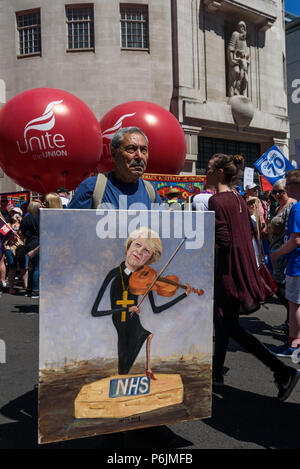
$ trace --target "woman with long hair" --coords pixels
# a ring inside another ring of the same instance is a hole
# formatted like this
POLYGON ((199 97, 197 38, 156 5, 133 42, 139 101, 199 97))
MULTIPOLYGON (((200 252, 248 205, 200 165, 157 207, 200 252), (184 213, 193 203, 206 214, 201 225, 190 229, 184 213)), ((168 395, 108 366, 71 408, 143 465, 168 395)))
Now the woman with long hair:
POLYGON ((215 154, 209 161, 207 171, 207 183, 215 185, 217 193, 209 199, 209 209, 215 212, 215 232, 216 252, 214 308, 215 312, 214 322, 215 328, 215 349, 213 361, 213 380, 215 384, 223 384, 222 370, 230 337, 261 361, 274 373, 275 382, 279 390, 278 395, 279 400, 283 401, 287 399, 299 378, 300 374, 296 369, 286 366, 276 357, 255 337, 243 328, 239 322, 239 315, 244 313, 248 314, 257 311, 265 297, 258 270, 252 240, 253 233, 245 200, 234 190, 233 186, 240 171, 244 165, 244 158, 240 155, 233 155, 215 154))
POLYGON ((55 208, 62 209, 63 207, 61 197, 56 193, 48 193, 45 198, 45 208, 55 208))

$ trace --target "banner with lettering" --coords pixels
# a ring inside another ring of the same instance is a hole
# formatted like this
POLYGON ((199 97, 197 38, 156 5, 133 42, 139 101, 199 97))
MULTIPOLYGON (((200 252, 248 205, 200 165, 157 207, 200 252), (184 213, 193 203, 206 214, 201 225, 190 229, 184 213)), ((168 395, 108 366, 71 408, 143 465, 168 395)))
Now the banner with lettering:
POLYGON ((178 211, 121 211, 59 210, 54 209, 41 212, 40 304, 39 383, 39 444, 73 439, 211 417, 211 388, 214 246, 214 214, 210 212, 178 211))
POLYGON ((175 175, 153 174, 147 173, 143 175, 143 179, 151 182, 155 186, 163 201, 166 197, 171 188, 175 188, 179 190, 180 194, 178 198, 182 202, 186 201, 188 197, 196 194, 202 191, 205 184, 206 176, 202 175, 196 175, 192 176, 186 175, 175 175))
POLYGON ((31 193, 28 191, 17 191, 19 192, 14 192, 0 193, 1 198, 6 198, 8 202, 8 208, 12 207, 12 206, 16 207, 20 207, 24 204, 29 204, 31 199, 31 193))

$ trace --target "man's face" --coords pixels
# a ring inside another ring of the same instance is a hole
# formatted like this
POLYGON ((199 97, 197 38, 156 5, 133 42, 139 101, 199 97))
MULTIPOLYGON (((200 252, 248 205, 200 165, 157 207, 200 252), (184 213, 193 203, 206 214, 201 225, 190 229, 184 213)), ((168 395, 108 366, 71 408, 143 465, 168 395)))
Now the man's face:
POLYGON ((254 187, 256 188, 248 189, 247 194, 248 196, 257 197, 258 197, 259 193, 258 187, 254 187))
POLYGON ((131 271, 135 271, 139 268, 145 265, 151 258, 153 254, 153 251, 150 246, 146 239, 140 237, 135 240, 133 240, 127 251, 125 264, 131 271))
POLYGON ((124 135, 121 145, 117 150, 113 150, 112 154, 115 164, 115 172, 117 177, 125 182, 136 182, 145 172, 148 160, 148 145, 143 135, 137 132, 138 133, 128 133, 124 135))

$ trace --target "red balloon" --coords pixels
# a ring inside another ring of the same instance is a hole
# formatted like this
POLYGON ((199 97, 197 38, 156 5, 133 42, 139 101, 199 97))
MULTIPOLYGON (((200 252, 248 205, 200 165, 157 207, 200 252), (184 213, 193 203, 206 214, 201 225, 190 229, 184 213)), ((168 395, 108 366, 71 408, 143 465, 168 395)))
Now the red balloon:
POLYGON ((17 183, 27 189, 44 194, 50 192, 56 191, 58 187, 64 187, 70 190, 75 189, 97 166, 100 160, 102 149, 102 139, 100 126, 95 116, 85 103, 70 93, 62 90, 50 88, 37 88, 20 93, 13 98, 0 110, 0 165, 6 174, 17 183))
POLYGON ((149 158, 146 173, 174 174, 178 174, 181 170, 184 164, 186 153, 186 145, 184 133, 177 119, 169 111, 158 105, 150 102, 140 101, 132 101, 117 106, 111 110, 101 119, 100 123, 103 139, 103 152, 98 169, 101 173, 112 169, 114 165, 110 150, 110 142, 113 135, 119 129, 124 127, 135 126, 140 128, 149 139, 149 158))

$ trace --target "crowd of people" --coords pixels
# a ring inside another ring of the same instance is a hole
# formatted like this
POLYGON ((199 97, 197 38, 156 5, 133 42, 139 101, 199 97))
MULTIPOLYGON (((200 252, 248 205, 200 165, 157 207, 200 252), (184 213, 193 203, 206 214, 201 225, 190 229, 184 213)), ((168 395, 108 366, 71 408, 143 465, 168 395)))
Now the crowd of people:
MULTIPOLYGON (((250 194, 246 192, 245 196, 255 235, 255 241, 259 243, 256 252, 259 265, 262 261, 262 257, 266 261, 274 279, 277 283, 277 287, 276 295, 286 310, 286 317, 283 323, 278 326, 274 326, 274 331, 283 333, 287 335, 287 342, 282 346, 273 348, 272 352, 278 356, 292 356, 294 350, 289 344, 289 311, 290 307, 289 302, 286 296, 286 271, 288 263, 288 256, 282 256, 274 263, 274 258, 273 253, 281 248, 285 243, 287 236, 289 215, 292 208, 297 202, 297 198, 291 197, 287 190, 286 183, 287 179, 283 178, 276 181, 273 186, 272 190, 259 196, 259 187, 252 188, 252 193, 250 194), (254 189, 257 193, 253 193, 254 189)), ((300 335, 300 328, 297 334, 300 335)))
POLYGON ((39 212, 40 208, 51 208, 62 209, 67 207, 69 192, 64 188, 59 188, 56 193, 49 193, 39 198, 34 198, 29 204, 25 201, 18 206, 16 206, 8 199, 6 195, 2 195, 0 201, 1 205, 0 216, 1 221, 9 228, 7 236, 0 235, 0 292, 8 288, 8 293, 12 295, 16 294, 16 282, 21 282, 25 296, 33 298, 39 298, 39 267, 40 227, 39 212))
MULTIPOLYGON (((300 376, 299 371, 282 363, 276 356, 282 356, 276 348, 270 350, 263 345, 257 338, 242 327, 239 320, 241 314, 247 314, 257 311, 267 296, 262 279, 259 274, 257 260, 253 246, 253 238, 257 237, 253 228, 251 217, 248 207, 258 191, 257 187, 246 187, 245 197, 241 196, 233 187, 239 173, 243 168, 245 159, 240 155, 226 155, 218 154, 213 156, 209 162, 206 183, 216 185, 216 194, 209 199, 209 209, 215 212, 216 263, 215 270, 214 324, 215 328, 215 349, 213 363, 213 377, 215 384, 223 384, 223 376, 222 372, 229 340, 231 337, 263 363, 273 372, 275 382, 278 388, 278 398, 283 401, 290 395, 300 376)), ((288 297, 290 320, 293 315, 293 338, 289 336, 289 345, 293 351, 292 347, 297 347, 297 337, 300 333, 300 303, 299 299, 300 283, 300 276, 295 276, 293 286, 298 290, 296 295, 288 297), (298 301, 298 312, 291 308, 291 301, 298 301)), ((261 239, 268 239, 268 221, 267 216, 268 210, 258 210, 261 203, 258 197, 256 203, 257 208, 256 217, 261 239)), ((300 200, 300 170, 296 170, 286 174, 286 178, 296 187, 292 195, 300 200)), ((287 269, 296 260, 300 266, 300 249, 293 243, 296 256, 294 260, 288 259, 287 269)), ((271 255, 275 271, 278 258, 275 251, 271 255)), ((290 232, 299 240, 299 230, 290 232)), ((295 199, 295 206, 300 205, 295 199)), ((294 224, 292 229, 298 225, 294 224)))
MULTIPOLYGON (((244 194, 240 194, 236 185, 237 179, 244 166, 244 159, 242 155, 215 154, 208 163, 205 189, 191 199, 192 210, 209 210, 215 212, 215 269, 214 314, 215 348, 213 360, 213 383, 221 386, 224 382, 223 371, 229 339, 233 338, 271 370, 278 389, 278 398, 283 401, 287 399, 300 377, 300 371, 283 363, 278 357, 291 356, 300 345, 300 169, 288 171, 283 179, 276 182, 271 191, 260 192, 259 186, 254 183, 246 186, 244 194), (258 310, 267 297, 258 268, 264 262, 278 285, 277 296, 286 309, 286 318, 277 330, 286 334, 286 342, 283 346, 267 349, 257 338, 242 327, 239 320, 241 314, 249 314, 258 310)), ((27 295, 39 297, 39 211, 40 207, 53 208, 86 209, 101 207, 126 209, 135 203, 142 203, 150 210, 159 203, 162 209, 181 209, 178 190, 170 188, 167 199, 163 205, 157 190, 142 178, 148 163, 148 138, 138 127, 121 128, 111 139, 111 150, 115 168, 108 173, 91 176, 82 182, 69 203, 67 190, 61 188, 55 193, 47 194, 43 200, 31 201, 26 211, 7 207, 7 200, 1 198, 1 216, 11 228, 11 234, 3 244, 0 268, 1 282, 5 287, 7 270, 10 294, 14 294, 14 281, 17 269, 22 280, 27 295)))
MULTIPOLYGON (((261 191, 260 186, 255 183, 247 185, 243 194, 250 219, 252 243, 258 268, 263 262, 268 268, 277 284, 276 295, 286 310, 286 317, 282 324, 273 327, 274 332, 279 332, 285 334, 286 340, 282 346, 270 348, 271 353, 280 357, 291 357, 300 343, 300 313, 299 309, 300 299, 299 295, 300 289, 299 277, 300 271, 299 225, 295 221, 294 232, 289 230, 290 214, 294 205, 296 213, 300 197, 296 190, 287 189, 287 184, 290 177, 294 178, 296 182, 291 185, 297 187, 297 181, 300 181, 300 170, 295 170, 295 173, 291 172, 287 173, 286 177, 276 181, 271 190, 261 191), (289 270, 297 283, 293 283, 293 288, 297 293, 289 298, 286 292, 286 281, 289 270), (285 246, 292 233, 294 233, 295 241, 293 245, 292 254, 288 253, 278 257, 279 250, 285 246), (290 316, 292 310, 292 327, 290 327, 290 316), (294 263, 294 268, 289 267, 290 263, 294 263)), ((215 192, 219 192, 213 185, 208 186, 211 178, 206 178, 206 185, 210 190, 206 190, 193 198, 193 210, 209 210, 209 200, 215 192), (196 206, 202 197, 206 197, 208 206, 202 203, 196 206)), ((233 180, 230 191, 234 192, 236 195, 240 193, 233 180)), ((233 214, 233 205, 229 211, 233 214)), ((241 154, 234 157, 241 159, 241 154)))

